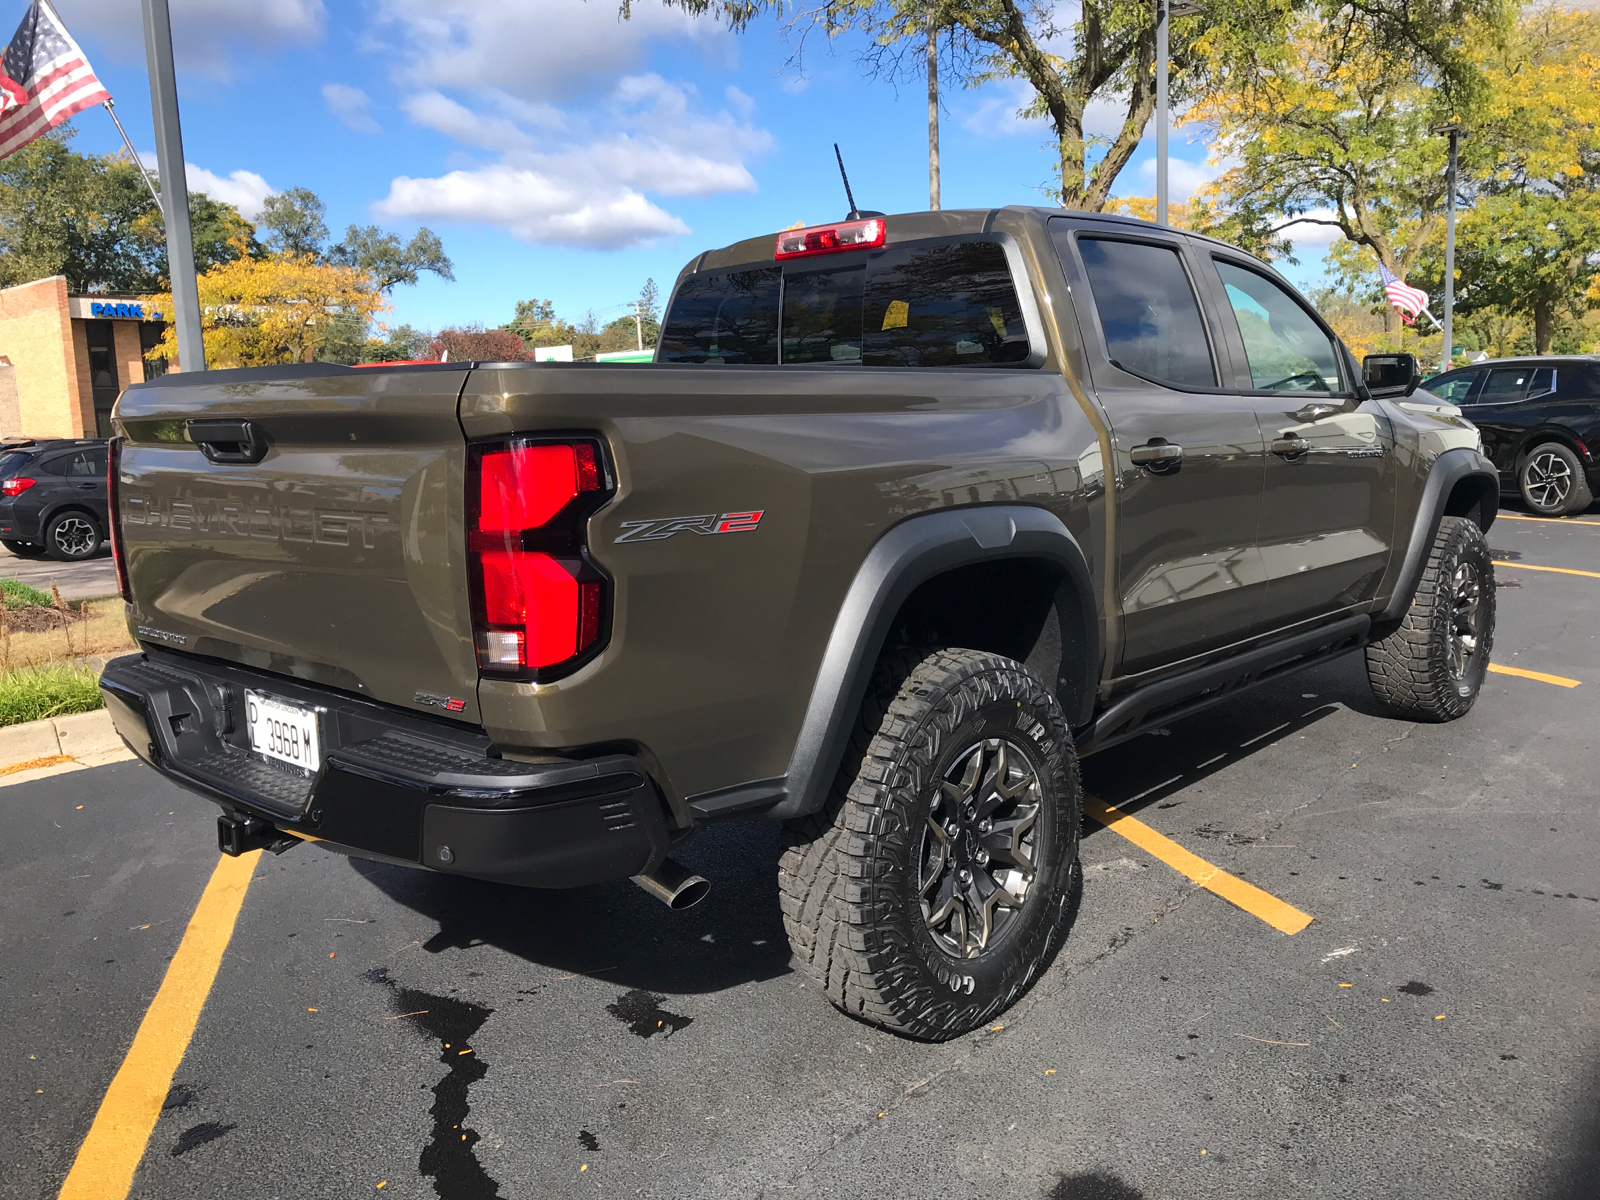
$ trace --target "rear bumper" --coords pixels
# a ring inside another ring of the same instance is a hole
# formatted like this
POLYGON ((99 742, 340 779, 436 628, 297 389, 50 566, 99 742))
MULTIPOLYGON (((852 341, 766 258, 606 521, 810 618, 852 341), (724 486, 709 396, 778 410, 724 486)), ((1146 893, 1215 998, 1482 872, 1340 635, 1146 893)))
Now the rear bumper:
POLYGON ((639 761, 627 755, 528 763, 500 759, 481 729, 417 716, 299 681, 175 652, 154 651, 114 660, 101 677, 101 689, 116 729, 132 750, 161 773, 222 807, 221 838, 226 853, 284 841, 287 834, 352 854, 526 887, 566 888, 651 871, 666 855, 670 841, 661 800, 639 761), (240 715, 245 687, 318 711, 324 761, 314 776, 282 768, 251 752, 240 715))

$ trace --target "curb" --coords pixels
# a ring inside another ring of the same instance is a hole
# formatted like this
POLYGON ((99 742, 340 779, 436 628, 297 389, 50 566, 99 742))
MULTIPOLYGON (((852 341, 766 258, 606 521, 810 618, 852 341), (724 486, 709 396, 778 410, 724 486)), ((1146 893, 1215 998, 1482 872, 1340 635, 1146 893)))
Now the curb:
POLYGON ((109 711, 103 709, 45 719, 0 728, 0 777, 7 767, 47 760, 56 760, 39 768, 20 771, 3 782, 18 782, 37 777, 40 772, 54 772, 75 767, 100 765, 132 757, 114 728, 109 711))

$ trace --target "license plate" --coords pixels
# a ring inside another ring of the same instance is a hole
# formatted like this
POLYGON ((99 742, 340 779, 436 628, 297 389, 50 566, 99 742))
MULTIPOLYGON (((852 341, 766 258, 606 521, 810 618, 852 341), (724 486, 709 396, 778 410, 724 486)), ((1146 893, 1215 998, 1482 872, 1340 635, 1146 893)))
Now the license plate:
POLYGON ((253 750, 275 760, 313 772, 320 767, 320 741, 317 715, 314 711, 285 703, 251 691, 246 691, 246 717, 249 740, 253 750))

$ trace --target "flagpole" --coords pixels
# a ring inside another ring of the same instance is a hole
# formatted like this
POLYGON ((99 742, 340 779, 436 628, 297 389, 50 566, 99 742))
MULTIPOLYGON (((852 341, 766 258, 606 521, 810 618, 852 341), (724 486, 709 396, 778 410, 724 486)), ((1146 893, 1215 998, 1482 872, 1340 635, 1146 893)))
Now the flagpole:
POLYGON ((167 241, 169 270, 181 370, 185 372, 206 370, 175 77, 168 0, 142 0, 143 22, 154 116, 159 176, 168 202, 162 206, 167 241))
POLYGON ((138 168, 156 205, 158 212, 162 212, 161 198, 147 170, 139 157, 114 110, 112 101, 108 99, 101 103, 115 124, 134 163, 138 168))

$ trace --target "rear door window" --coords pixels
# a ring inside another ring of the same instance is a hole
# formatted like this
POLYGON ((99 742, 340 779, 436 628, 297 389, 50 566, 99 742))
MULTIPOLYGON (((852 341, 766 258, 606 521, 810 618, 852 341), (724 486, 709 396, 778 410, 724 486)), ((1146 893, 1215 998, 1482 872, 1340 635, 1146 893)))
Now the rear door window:
POLYGON ((1217 379, 1201 311, 1176 247, 1108 238, 1080 236, 1077 240, 1110 358, 1119 367, 1150 379, 1180 387, 1216 388, 1217 379))
POLYGON ((778 324, 781 275, 779 268, 754 266, 690 276, 678 287, 662 330, 656 358, 657 362, 740 365, 765 365, 778 363, 778 324))
POLYGON ((1496 368, 1489 371, 1484 385, 1472 402, 1476 405, 1492 405, 1518 403, 1525 399, 1552 391, 1554 384, 1554 372, 1549 368, 1515 367, 1511 368, 1496 368))
POLYGON ((70 476, 81 479, 97 479, 105 477, 107 468, 107 452, 103 449, 89 449, 76 454, 71 461, 67 473, 70 476))
POLYGON ((1280 285, 1262 274, 1218 258, 1215 262, 1243 342, 1255 390, 1339 393, 1345 386, 1332 339, 1298 301, 1280 285))

